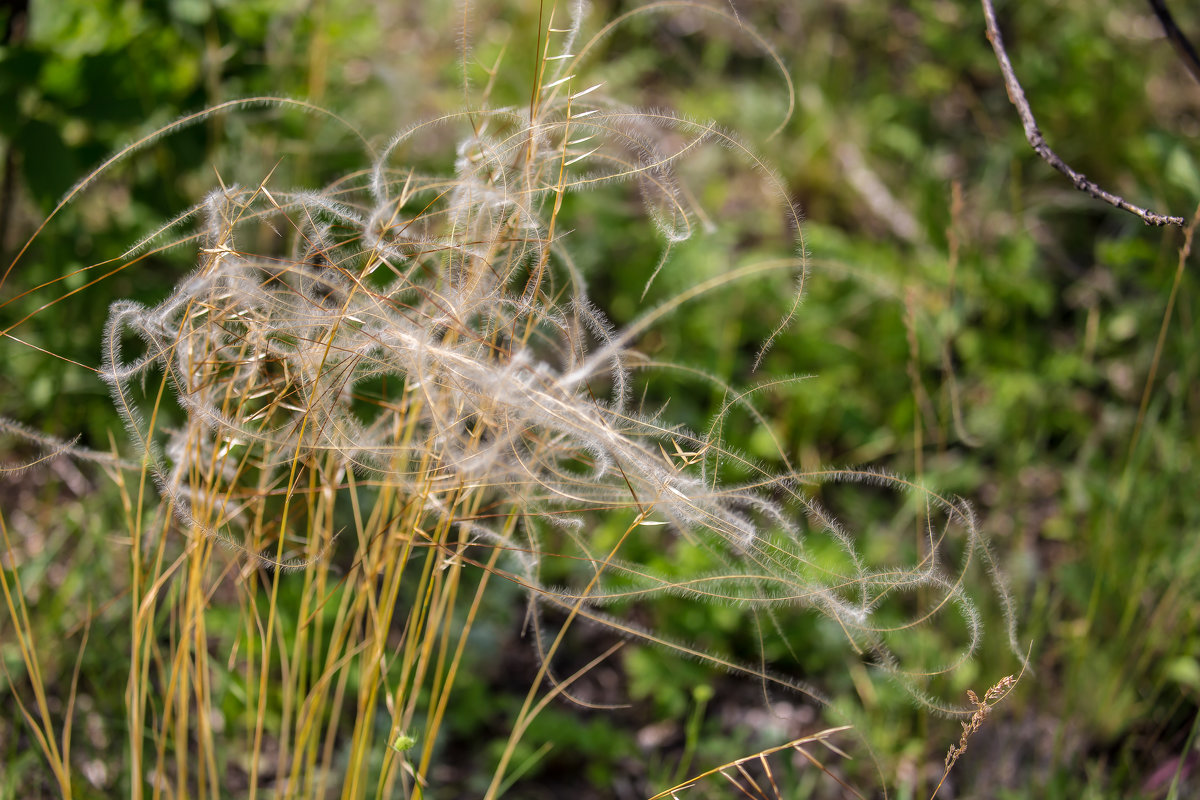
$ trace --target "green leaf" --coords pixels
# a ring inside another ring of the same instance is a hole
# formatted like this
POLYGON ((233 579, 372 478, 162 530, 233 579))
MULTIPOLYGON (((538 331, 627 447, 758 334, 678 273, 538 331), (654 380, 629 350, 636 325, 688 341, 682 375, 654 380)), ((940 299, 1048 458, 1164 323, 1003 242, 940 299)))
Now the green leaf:
POLYGON ((1166 671, 1167 677, 1177 684, 1195 689, 1200 689, 1200 665, 1194 657, 1182 656, 1172 660, 1167 664, 1166 671))

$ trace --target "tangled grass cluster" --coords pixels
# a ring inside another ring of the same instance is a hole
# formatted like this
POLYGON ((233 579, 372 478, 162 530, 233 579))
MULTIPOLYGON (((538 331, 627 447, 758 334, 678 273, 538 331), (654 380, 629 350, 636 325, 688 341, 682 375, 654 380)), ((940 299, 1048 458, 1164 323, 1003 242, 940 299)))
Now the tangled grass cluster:
MULTIPOLYGON (((187 783, 188 766, 170 756, 171 731, 213 755, 219 738, 195 705, 212 704, 209 656, 201 646, 175 658, 154 658, 154 605, 173 602, 177 637, 203 637, 208 600, 226 575, 211 546, 220 541, 242 555, 245 628, 261 649, 240 662, 259 709, 247 724, 251 788, 263 770, 267 685, 286 685, 274 759, 296 795, 317 796, 325 782, 342 781, 350 797, 375 780, 381 793, 400 781, 411 795, 425 785, 438 727, 488 576, 500 575, 526 590, 539 633, 544 610, 553 609, 558 635, 534 637, 542 665, 488 792, 498 793, 516 742, 537 711, 579 677, 555 678, 551 664, 567 627, 578 617, 816 698, 809 684, 645 631, 604 608, 610 603, 668 593, 744 607, 765 636, 786 637, 796 608, 810 608, 836 622, 852 646, 931 707, 939 704, 921 688, 933 674, 954 669, 977 650, 982 630, 962 576, 973 558, 992 566, 968 506, 879 471, 769 472, 738 453, 721 435, 734 408, 758 416, 747 393, 732 392, 706 432, 690 432, 638 407, 633 372, 655 366, 633 348, 641 334, 693 298, 772 271, 797 275, 796 302, 774 335, 784 335, 807 278, 802 240, 791 258, 746 265, 694 287, 619 331, 589 298, 586 279, 574 265, 562 205, 566 193, 631 181, 668 246, 692 237, 697 218, 675 168, 699 149, 719 145, 760 175, 799 235, 799 219, 779 182, 743 144, 717 126, 623 106, 575 77, 591 43, 574 53, 580 17, 564 31, 552 30, 529 107, 471 109, 402 131, 359 172, 318 190, 225 185, 125 254, 169 247, 195 247, 198 265, 157 307, 122 300, 111 309, 100 370, 140 456, 132 460, 157 486, 165 512, 152 524, 133 514, 134 600, 143 629, 130 674, 131 747, 135 763, 154 758, 156 774, 187 783), (804 491, 806 486, 830 481, 862 481, 914 495, 924 527, 922 557, 915 564, 872 566, 856 536, 804 491), (621 557, 631 536, 663 536, 664 527, 708 554, 713 570, 681 580, 621 557), (935 669, 907 664, 891 642, 956 614, 964 634, 960 656, 935 669), (402 165, 400 155, 413 139, 457 142, 451 174, 423 174, 402 165), (278 590, 290 570, 303 572, 302 607, 294 614, 313 630, 279 639, 278 590), (357 664, 358 715, 347 762, 336 744, 349 664, 357 664), (465 626, 451 625, 462 570, 483 569, 465 626), (380 738, 369 713, 382 702, 391 716, 389 739, 410 742, 369 767, 380 738), (163 568, 161 540, 172 528, 187 534, 186 569, 163 568), (621 515, 628 522, 615 544, 593 541, 599 516, 621 515), (338 536, 354 540, 352 565, 330 565, 338 536), (160 744, 156 756, 141 754, 146 725, 160 744), (412 730, 424 730, 421 755, 409 762, 412 730), (158 590, 168 579, 188 585, 171 598, 158 590), (540 703, 535 700, 547 675, 555 686, 540 703), (195 221, 198 232, 177 237, 174 231, 195 221), (958 566, 941 553, 950 541, 958 566), (182 414, 162 405, 169 394, 182 414), (332 621, 316 611, 336 606, 332 621), (392 631, 405 632, 398 652, 392 631)), ((256 99, 229 103, 167 127, 155 137, 217 114, 267 103, 303 107, 292 100, 256 99)), ((200 789, 222 785, 216 755, 196 762, 200 789)), ((117 462, 117 481, 134 501, 117 462)))

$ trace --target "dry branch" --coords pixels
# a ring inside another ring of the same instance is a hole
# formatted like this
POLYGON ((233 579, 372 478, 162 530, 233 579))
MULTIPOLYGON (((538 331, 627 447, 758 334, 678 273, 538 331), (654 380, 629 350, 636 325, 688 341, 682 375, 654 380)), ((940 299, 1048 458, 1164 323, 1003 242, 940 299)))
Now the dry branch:
POLYGON ((1146 224, 1158 226, 1169 225, 1183 226, 1185 220, 1181 217, 1157 214, 1130 203, 1120 196, 1108 192, 1068 165, 1047 145, 1037 124, 1023 90, 1016 76, 1006 50, 997 24, 992 0, 981 0, 986 20, 987 37, 993 48, 1004 78, 1009 98, 1017 110, 1022 121, 1026 137, 1035 152, 1050 165, 1070 178, 1077 189, 1109 204, 1139 216, 1146 224))

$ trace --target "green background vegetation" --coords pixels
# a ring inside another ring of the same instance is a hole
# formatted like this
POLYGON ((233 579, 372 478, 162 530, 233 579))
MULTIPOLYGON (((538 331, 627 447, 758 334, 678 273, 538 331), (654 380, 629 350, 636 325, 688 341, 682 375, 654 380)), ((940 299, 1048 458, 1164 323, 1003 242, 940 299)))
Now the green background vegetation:
MULTIPOLYGON (((797 111, 781 135, 767 139, 785 109, 784 83, 749 42, 684 10, 635 18, 596 59, 608 93, 639 106, 664 106, 732 128, 778 171, 803 212, 812 272, 801 313, 754 374, 749 363, 783 311, 787 284, 766 280, 696 304, 637 343, 654 358, 699 367, 741 387, 792 373, 814 376, 759 399, 787 455, 802 468, 864 464, 895 470, 971 500, 1011 583, 1033 667, 972 742, 941 796, 1165 797, 1177 764, 1195 776, 1200 677, 1200 367, 1194 261, 1185 266, 1155 374, 1150 371, 1177 267, 1182 231, 1155 229, 1080 194, 1028 150, 972 2, 737 2, 738 10, 777 48, 796 84, 797 111), (863 175, 884 185, 896 209, 872 206, 863 175)), ((66 190, 119 146, 191 110, 243 95, 303 96, 342 115, 373 139, 462 104, 458 23, 449 4, 273 0, 144 2, 61 0, 33 5, 25 33, 0 49, 0 137, 14 188, 3 202, 5 267, 66 190)), ((1051 146, 1096 182, 1152 209, 1189 217, 1200 196, 1200 93, 1140 2, 1006 3, 1001 18, 1015 66, 1051 146)), ((121 725, 128 653, 118 504, 97 470, 61 463, 0 483, 0 496, 24 584, 53 697, 66 698, 84 619, 92 620, 75 735, 80 797, 127 794, 121 725)), ((319 185, 362 166, 352 138, 311 117, 250 112, 213 120, 164 140, 116 168, 43 230, 0 294, 0 327, 33 313, 46 296, 11 299, 46 280, 116 256, 224 180, 254 185, 275 167, 278 185, 319 185)), ((608 671, 633 708, 597 713, 559 702, 540 718, 522 746, 539 755, 513 796, 549 797, 586 779, 580 797, 633 796, 800 734, 763 730, 760 687, 653 649, 629 647, 608 671)), ((183 247, 121 272, 33 319, 0 347, 0 414, 104 450, 123 433, 95 374, 43 353, 94 365, 109 302, 126 296, 155 303, 194 262, 183 247)), ((887 781, 898 797, 929 796, 959 725, 916 709, 855 661, 842 638, 814 624, 794 674, 819 686, 874 745, 887 781)), ((631 195, 595 192, 570 199, 575 253, 599 304, 619 324, 720 269, 711 238, 685 243, 643 301, 641 292, 662 248, 631 195)), ((521 594, 499 592, 479 629, 476 651, 445 728, 448 796, 479 794, 537 662, 519 633, 521 594)), ((524 103, 538 22, 534 3, 480 4, 473 10, 471 58, 489 66, 504 52, 492 102, 524 103)), ((777 253, 787 234, 778 208, 765 213, 754 181, 726 167, 695 185, 701 205, 719 215, 718 243, 748 255, 777 253)), ((0 619, 0 798, 52 790, 11 695, 25 690, 25 667, 0 619)), ((758 643, 738 610, 669 598, 636 610, 643 624, 670 636, 756 660, 758 643)), ((669 373, 654 378, 647 408, 667 401, 671 418, 701 428, 723 397, 669 373)), ((955 699, 1017 671, 992 608, 985 651, 944 688, 955 699)), ((877 547, 904 536, 912 522, 869 493, 842 510, 877 547)), ((727 438, 771 464, 770 437, 750 420, 735 420, 727 438)), ((792 775, 786 798, 832 788, 813 770, 792 775)), ((609 642, 600 631, 572 643, 581 666, 609 642)), ((879 780, 861 761, 840 768, 864 789, 879 780)), ((645 545, 639 555, 656 568, 687 570, 645 545)), ((413 163, 446 166, 450 152, 411 152, 413 163)), ((625 8, 596 2, 589 30, 625 8)), ((1200 16, 1176 2, 1183 30, 1200 32, 1200 16)), ((21 441, 5 440, 8 461, 30 455, 21 441)), ((228 714, 246 713, 230 690, 228 714)))

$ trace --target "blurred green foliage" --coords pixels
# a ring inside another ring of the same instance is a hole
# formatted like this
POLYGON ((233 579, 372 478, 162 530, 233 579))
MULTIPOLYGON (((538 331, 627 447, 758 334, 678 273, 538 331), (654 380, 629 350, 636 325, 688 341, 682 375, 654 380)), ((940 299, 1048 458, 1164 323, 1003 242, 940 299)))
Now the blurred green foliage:
MULTIPOLYGON (((757 398, 786 454, 799 468, 864 463, 896 470, 973 500, 1013 585, 1034 666, 955 770, 953 796, 1164 796, 1146 779, 1183 752, 1200 705, 1200 422, 1196 272, 1185 268, 1144 412, 1141 408, 1183 237, 1178 230, 1156 230, 1077 193, 1028 149, 988 48, 978 5, 944 0, 793 3, 736 3, 781 53, 797 85, 798 111, 781 136, 766 139, 784 111, 783 83, 752 45, 685 10, 635 18, 596 58, 609 92, 640 105, 665 105, 733 128, 775 167, 805 213, 804 244, 813 261, 804 306, 755 374, 748 365, 787 307, 788 279, 768 279, 692 304, 638 343, 654 359, 692 365, 741 387, 787 375, 813 376, 757 398), (904 213, 888 217, 854 173, 866 170, 904 213)), ((121 145, 189 111, 241 95, 307 96, 356 122, 370 139, 460 104, 456 23, 448 11, 341 0, 209 2, 58 1, 32 4, 26 34, 0 49, 0 138, 17 186, 6 207, 5 267, 65 191, 121 145)), ((1152 209, 1186 215, 1200 198, 1200 94, 1139 3, 1070 1, 1004 6, 1001 20, 1015 66, 1052 148, 1098 183, 1152 209)), ((276 167, 283 185, 320 185, 363 164, 352 139, 327 120, 253 112, 214 119, 162 140, 116 167, 48 224, 3 288, 0 325, 6 327, 100 275, 103 264, 198 200, 218 179, 255 183, 276 167), (53 288, 14 300, 16 294, 64 276, 53 288)), ((46 679, 65 696, 82 621, 93 618, 78 756, 110 765, 82 796, 127 794, 129 776, 120 771, 123 635, 109 609, 123 588, 107 520, 122 512, 101 490, 82 496, 30 478, 0 499, 45 538, 25 544, 19 572, 43 641, 64 640, 64 649, 47 648, 46 679)), ((735 680, 655 650, 629 648, 618 660, 635 713, 592 714, 580 723, 568 704, 543 715, 523 745, 528 781, 579 768, 600 797, 640 760, 655 787, 667 784, 677 764, 647 761, 635 738, 655 720, 683 720, 696 705, 695 687, 715 685, 694 763, 707 767, 773 744, 729 729, 728 705, 748 694, 735 680)), ((161 298, 193 262, 187 247, 154 255, 41 313, 0 348, 0 414, 107 449, 115 417, 95 375, 62 359, 93 365, 109 301, 161 298)), ((640 219, 635 198, 595 192, 569 198, 578 261, 598 301, 619 324, 723 268, 724 244, 749 261, 788 240, 781 216, 764 215, 735 169, 692 188, 723 224, 717 233, 677 246, 670 266, 641 297, 664 245, 640 219)), ((839 634, 814 623, 794 666, 864 730, 903 797, 930 791, 958 725, 925 717, 888 685, 872 685, 839 634)), ((749 660, 786 658, 736 610, 669 598, 635 610, 654 631, 749 660)), ((504 51, 492 101, 522 103, 528 89, 522 58, 534 49, 537 7, 480 7, 470 59, 489 68, 504 51)), ((449 721, 450 748, 495 735, 525 685, 509 686, 486 665, 485 647, 449 721)), ((665 369, 648 381, 647 409, 667 403, 672 417, 701 430, 726 398, 708 385, 665 369)), ((6 680, 0 686, 0 796, 39 781, 6 680)), ((876 542, 911 541, 912 514, 870 498, 843 506, 836 489, 815 490, 876 542)), ((953 691, 980 691, 1017 668, 998 635, 953 691)), ((752 456, 781 466, 766 430, 743 414, 724 433, 752 456)), ((703 568, 648 542, 630 555, 663 572, 703 568)), ((521 612, 508 609, 479 635, 507 642, 521 612)), ((9 640, 0 635, 0 657, 17 685, 22 668, 9 640)), ((612 18, 625 7, 597 2, 594 20, 612 18)), ((1200 14, 1180 7, 1184 30, 1200 30, 1200 14)), ((413 164, 449 159, 450 153, 412 152, 413 164)), ((229 719, 236 719, 236 675, 229 678, 229 719)), ((485 756, 498 745, 480 740, 471 747, 485 756)))

